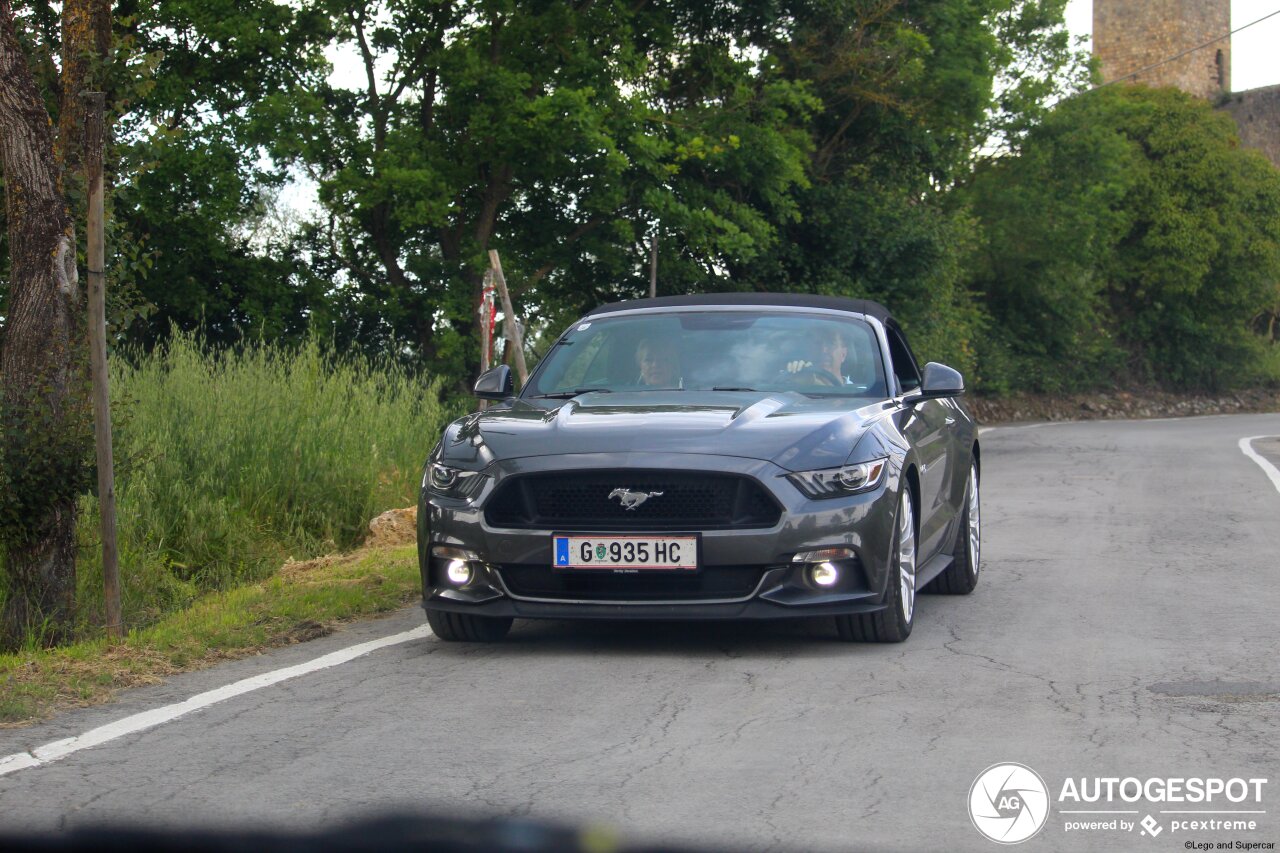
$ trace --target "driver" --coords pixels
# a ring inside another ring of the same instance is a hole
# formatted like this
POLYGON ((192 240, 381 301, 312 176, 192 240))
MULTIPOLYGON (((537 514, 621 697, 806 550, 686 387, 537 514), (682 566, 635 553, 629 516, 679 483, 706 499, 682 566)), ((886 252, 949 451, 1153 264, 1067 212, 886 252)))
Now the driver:
POLYGON ((835 386, 852 384, 852 380, 844 374, 843 367, 848 354, 848 346, 841 331, 833 325, 823 324, 816 327, 808 341, 810 360, 799 359, 788 362, 785 368, 787 374, 806 379, 816 384, 835 386))
POLYGON ((682 379, 680 375, 680 361, 677 345, 673 342, 664 342, 654 338, 644 338, 636 345, 635 358, 639 373, 637 384, 641 386, 663 388, 683 388, 682 379))

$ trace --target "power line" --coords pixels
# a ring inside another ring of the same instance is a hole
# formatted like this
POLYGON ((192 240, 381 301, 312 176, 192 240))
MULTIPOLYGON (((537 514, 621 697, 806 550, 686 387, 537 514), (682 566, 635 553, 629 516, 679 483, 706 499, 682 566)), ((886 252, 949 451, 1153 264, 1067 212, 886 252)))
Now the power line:
POLYGON ((1280 9, 1277 10, 1214 39, 1181 52, 1123 76, 1099 85, 1095 89, 1099 89, 1131 79, 1151 70, 1179 59, 1192 53, 1231 38, 1234 35, 1280 14, 1280 9))

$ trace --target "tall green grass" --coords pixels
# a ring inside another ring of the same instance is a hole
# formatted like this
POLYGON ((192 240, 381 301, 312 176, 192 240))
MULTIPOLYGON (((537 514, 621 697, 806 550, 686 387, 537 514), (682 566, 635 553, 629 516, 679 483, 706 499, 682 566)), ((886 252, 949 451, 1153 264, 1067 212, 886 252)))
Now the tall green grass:
MULTIPOLYGON (((366 532, 369 519, 387 509, 414 503, 422 463, 452 410, 439 402, 438 384, 414 376, 394 364, 334 355, 316 340, 293 350, 264 342, 212 353, 194 336, 177 334, 166 346, 145 355, 113 361, 112 386, 122 586, 126 621, 132 627, 149 624, 205 593, 268 577, 289 557, 300 559, 355 545, 366 532)), ((78 607, 82 636, 102 623, 101 565, 97 499, 85 498, 81 503, 78 607)))

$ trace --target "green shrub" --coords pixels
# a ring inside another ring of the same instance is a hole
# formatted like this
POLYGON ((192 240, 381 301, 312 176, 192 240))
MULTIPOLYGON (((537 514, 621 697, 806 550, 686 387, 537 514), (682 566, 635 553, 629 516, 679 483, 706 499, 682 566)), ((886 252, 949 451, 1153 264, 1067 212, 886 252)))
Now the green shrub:
MULTIPOLYGON (((369 519, 385 509, 414 504, 422 463, 454 407, 439 402, 438 383, 421 380, 397 365, 334 355, 316 340, 292 349, 262 342, 224 351, 208 351, 196 337, 177 333, 166 346, 147 354, 113 360, 112 387, 122 593, 126 622, 133 627, 148 624, 190 603, 203 592, 263 579, 290 557, 303 558, 353 546, 361 540, 369 519)), ((81 499, 78 603, 82 633, 103 622, 98 505, 94 497, 81 499)))
POLYGON ((1241 148, 1233 120, 1202 101, 1175 90, 1122 85, 1063 100, 1026 138, 1015 155, 982 167, 954 198, 970 205, 982 226, 983 244, 972 265, 971 284, 992 319, 992 334, 982 342, 978 359, 986 390, 1077 391, 1113 385, 1157 384, 1175 390, 1223 390, 1275 378, 1275 345, 1251 328, 1257 316, 1280 299, 1280 173, 1258 153, 1241 148))

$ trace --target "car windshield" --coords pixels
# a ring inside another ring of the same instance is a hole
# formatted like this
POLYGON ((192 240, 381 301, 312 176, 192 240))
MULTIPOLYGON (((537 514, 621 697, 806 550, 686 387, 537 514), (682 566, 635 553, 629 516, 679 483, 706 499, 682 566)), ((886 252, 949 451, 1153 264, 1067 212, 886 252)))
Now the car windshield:
POLYGON ((854 317, 765 310, 761 311, 708 311, 652 312, 581 320, 560 339, 539 366, 522 396, 570 396, 587 391, 628 392, 665 390, 794 391, 806 394, 886 398, 885 376, 875 334, 867 323, 854 317))

